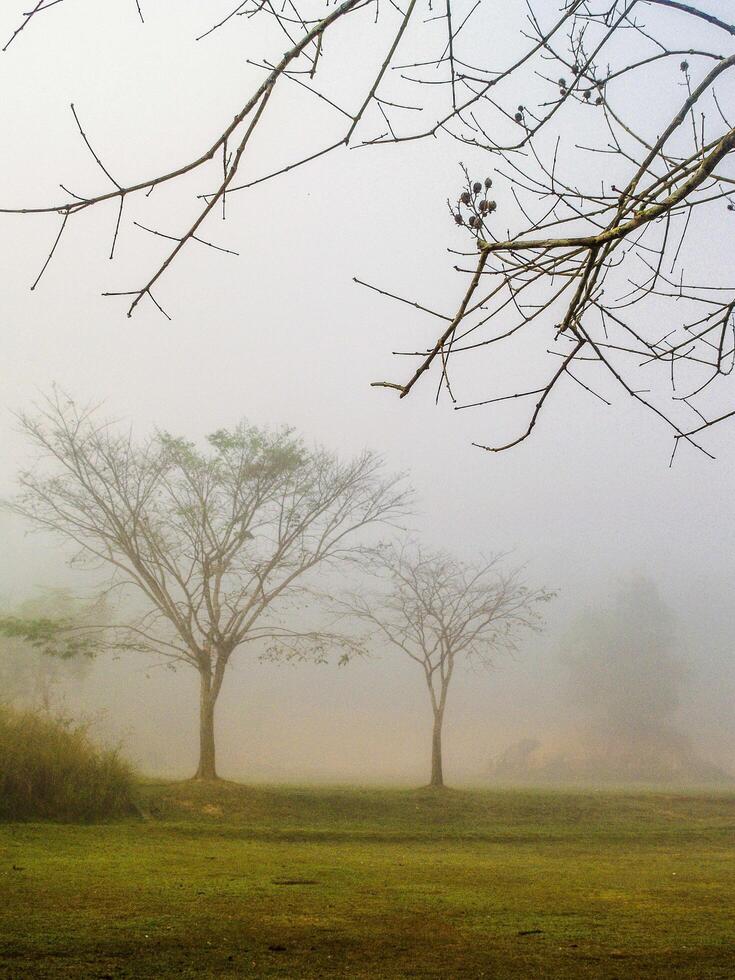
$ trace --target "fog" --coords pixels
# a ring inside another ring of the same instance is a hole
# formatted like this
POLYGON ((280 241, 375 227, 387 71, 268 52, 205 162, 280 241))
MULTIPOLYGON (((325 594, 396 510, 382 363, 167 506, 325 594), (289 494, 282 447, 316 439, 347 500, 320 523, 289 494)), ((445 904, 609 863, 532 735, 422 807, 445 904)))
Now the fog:
MULTIPOLYGON (((54 383, 145 435, 156 427, 194 439, 245 418, 261 426, 293 425, 309 440, 351 457, 367 446, 384 453, 389 470, 407 470, 418 495, 413 528, 427 544, 467 558, 503 550, 525 566, 529 583, 558 590, 542 634, 525 637, 517 655, 457 676, 448 698, 444 751, 447 780, 455 784, 482 784, 498 754, 521 739, 570 739, 617 698, 620 684, 596 686, 595 703, 570 707, 570 636, 579 617, 603 615, 631 581, 648 581, 672 616, 671 656, 686 666, 662 712, 662 722, 686 737, 705 761, 735 773, 735 613, 731 597, 735 573, 735 530, 729 513, 735 485, 731 429, 722 426, 710 436, 715 461, 682 449, 670 469, 671 439, 659 420, 621 393, 609 408, 575 385, 556 392, 531 439, 504 455, 485 454, 470 445, 506 423, 506 415, 453 411, 447 402, 435 406, 433 383, 402 401, 369 383, 401 372, 390 351, 427 343, 432 327, 419 314, 353 284, 354 275, 445 309, 456 300, 457 286, 446 248, 456 245, 444 202, 460 183, 459 159, 480 174, 488 164, 481 151, 436 141, 338 153, 232 200, 228 221, 216 226, 217 241, 241 257, 190 248, 167 273, 160 292, 171 322, 148 303, 127 320, 121 300, 100 297, 103 289, 130 289, 161 253, 160 243, 127 223, 113 264, 107 258, 115 214, 100 210, 76 220, 36 291, 28 292, 58 229, 55 217, 0 216, 3 343, 0 365, 0 495, 12 496, 16 473, 28 457, 12 412, 26 409, 54 383)), ((193 156, 236 110, 253 71, 244 61, 245 31, 220 32, 198 45, 193 39, 203 27, 198 3, 155 4, 143 29, 125 3, 60 5, 9 49, 0 66, 5 93, 0 118, 7 140, 0 166, 3 206, 18 206, 55 199, 59 183, 98 188, 100 176, 76 132, 68 107, 73 100, 110 167, 130 179, 193 156)), ((386 649, 344 666, 262 663, 250 655, 235 659, 217 707, 218 765, 221 775, 248 780, 418 783, 426 779, 431 718, 420 672, 386 649)), ((65 709, 93 717, 100 736, 120 743, 145 773, 187 777, 196 766, 197 675, 126 654, 99 658, 87 673, 58 686, 65 709)), ((48 588, 92 592, 96 578, 68 568, 64 549, 1 512, 0 597, 9 608, 48 588)), ((320 108, 284 92, 250 166, 255 174, 283 164, 283 135, 297 111, 306 141, 320 108)), ((209 186, 203 178, 188 182, 189 196, 162 191, 150 199, 161 227, 179 227, 179 210, 209 186)), ((12 34, 18 12, 2 10, 0 36, 12 34)), ((508 366, 506 388, 516 383, 519 365, 508 366)), ((481 378, 470 373, 466 383, 482 396, 481 378)), ((661 673, 678 677, 673 659, 661 673)))
POLYGON ((684 643, 675 617, 651 582, 637 576, 622 584, 616 594, 599 597, 595 608, 580 614, 563 636, 558 650, 565 680, 559 695, 568 712, 562 725, 538 738, 524 738, 498 754, 492 773, 499 781, 610 782, 618 785, 632 782, 698 784, 730 781, 730 774, 704 757, 679 709, 693 700, 690 682, 697 669, 696 652, 682 653, 684 643))

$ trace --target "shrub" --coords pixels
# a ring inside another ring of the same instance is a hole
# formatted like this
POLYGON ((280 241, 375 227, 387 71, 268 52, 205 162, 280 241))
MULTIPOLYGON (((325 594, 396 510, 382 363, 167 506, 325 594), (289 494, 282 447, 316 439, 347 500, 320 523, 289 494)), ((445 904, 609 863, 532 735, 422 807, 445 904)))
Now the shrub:
POLYGON ((101 749, 91 741, 86 724, 0 706, 0 819, 45 819, 90 821, 130 813, 135 809, 133 771, 115 750, 101 749))

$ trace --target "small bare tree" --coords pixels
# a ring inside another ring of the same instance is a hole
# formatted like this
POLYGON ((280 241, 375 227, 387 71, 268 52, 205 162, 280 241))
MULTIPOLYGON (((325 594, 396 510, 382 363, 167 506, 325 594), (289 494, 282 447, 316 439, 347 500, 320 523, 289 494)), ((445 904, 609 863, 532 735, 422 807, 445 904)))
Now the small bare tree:
POLYGON ((514 652, 519 633, 527 629, 538 630, 542 623, 537 607, 552 598, 554 593, 545 589, 531 590, 522 582, 520 571, 504 569, 500 555, 481 563, 466 563, 441 552, 428 552, 415 545, 402 548, 388 546, 374 549, 372 570, 382 586, 375 592, 351 596, 348 605, 351 613, 373 629, 375 641, 385 642, 419 665, 423 673, 431 704, 433 718, 430 786, 444 786, 442 755, 442 733, 449 687, 458 662, 474 661, 485 666, 493 665, 497 654, 514 652))
POLYGON ((216 779, 214 709, 231 657, 259 640, 274 655, 323 656, 329 646, 355 647, 355 640, 325 630, 295 628, 282 618, 289 601, 318 594, 306 576, 317 568, 355 558, 360 549, 359 532, 369 527, 394 522, 405 510, 409 495, 401 477, 384 476, 381 459, 368 451, 346 464, 324 449, 309 450, 290 430, 269 432, 245 425, 210 435, 205 451, 183 439, 159 433, 138 444, 128 433, 56 394, 37 415, 20 417, 22 429, 37 451, 41 466, 20 475, 21 492, 10 507, 37 527, 57 534, 76 545, 75 561, 111 569, 109 588, 131 588, 146 603, 143 615, 112 627, 112 642, 119 648, 145 651, 194 668, 200 677, 200 754, 197 779, 216 779))

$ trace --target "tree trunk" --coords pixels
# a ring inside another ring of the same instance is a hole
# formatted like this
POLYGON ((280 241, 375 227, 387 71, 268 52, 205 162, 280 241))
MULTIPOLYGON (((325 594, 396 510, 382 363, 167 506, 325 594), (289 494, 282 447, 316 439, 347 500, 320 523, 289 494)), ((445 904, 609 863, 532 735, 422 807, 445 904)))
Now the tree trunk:
POLYGON ((436 714, 434 720, 432 739, 432 749, 431 772, 430 787, 444 787, 442 761, 442 714, 436 714))
POLYGON ((199 765, 194 779, 210 781, 218 779, 216 769, 215 756, 214 712, 216 700, 216 693, 212 691, 211 676, 207 673, 201 673, 200 698, 200 744, 199 765))

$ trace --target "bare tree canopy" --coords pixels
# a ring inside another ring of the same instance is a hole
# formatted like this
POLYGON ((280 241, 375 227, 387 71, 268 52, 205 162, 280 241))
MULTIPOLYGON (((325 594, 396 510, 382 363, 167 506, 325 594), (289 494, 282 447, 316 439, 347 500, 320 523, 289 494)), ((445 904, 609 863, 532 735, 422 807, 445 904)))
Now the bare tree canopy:
MULTIPOLYGON (((59 223, 35 289, 71 221, 87 210, 110 206, 111 257, 130 202, 137 200, 136 226, 162 239, 164 254, 143 280, 104 294, 126 297, 130 316, 144 299, 165 310, 160 295, 166 273, 186 246, 221 248, 205 228, 212 213, 225 215, 228 198, 344 148, 377 147, 438 137, 456 142, 473 162, 449 204, 455 237, 447 235, 462 284, 441 310, 407 297, 407 282, 370 285, 386 296, 422 310, 440 327, 429 335, 425 349, 397 352, 414 364, 401 380, 374 382, 407 397, 424 375, 434 370, 437 396, 444 390, 457 410, 510 403, 524 413, 510 437, 481 444, 486 450, 504 450, 528 438, 556 389, 574 382, 605 402, 621 392, 660 417, 674 435, 674 451, 683 442, 711 453, 701 441, 703 431, 735 415, 728 379, 733 365, 735 289, 729 252, 712 236, 713 220, 727 209, 735 211, 732 114, 735 23, 729 10, 709 0, 565 0, 544 4, 467 2, 380 4, 375 0, 273 4, 249 0, 221 7, 221 16, 203 28, 198 40, 248 24, 249 61, 260 73, 233 116, 226 112, 193 156, 158 172, 123 179, 119 162, 105 159, 101 134, 87 131, 82 113, 72 104, 70 118, 99 172, 102 188, 69 188, 63 174, 60 199, 53 201, 3 202, 4 212, 57 215, 59 223), (294 148, 275 171, 244 173, 244 162, 254 159, 254 135, 271 109, 271 99, 299 87, 332 111, 334 121, 294 148), (190 174, 206 180, 180 229, 150 227, 139 202, 160 185, 186 186, 190 174), (464 360, 488 366, 486 390, 467 400, 459 397, 464 360), (492 42, 497 17, 516 21, 519 46, 509 54, 492 42), (345 75, 355 64, 343 52, 361 52, 357 86, 345 75), (527 382, 504 388, 509 373, 502 363, 527 382)), ((63 14, 64 0, 43 0, 18 14, 18 24, 4 48, 16 50, 28 32, 63 14)), ((145 17, 144 4, 130 1, 131 16, 145 17)))
POLYGON ((128 588, 144 600, 144 614, 111 630, 117 648, 145 651, 195 668, 200 675, 200 778, 215 778, 214 709, 230 659, 250 643, 274 653, 322 656, 327 648, 353 649, 349 636, 301 626, 307 616, 283 617, 287 603, 317 601, 319 584, 309 572, 355 559, 364 542, 359 533, 397 521, 404 514, 410 496, 401 477, 385 476, 380 458, 368 451, 346 463, 323 449, 310 450, 289 430, 267 432, 245 424, 210 435, 204 450, 183 439, 159 433, 139 443, 127 432, 56 394, 38 414, 20 417, 22 429, 39 456, 39 466, 20 475, 21 490, 11 508, 38 528, 61 536, 78 547, 74 561, 111 570, 110 589, 128 588))
POLYGON ((525 630, 538 630, 542 623, 538 607, 553 598, 554 593, 546 589, 531 590, 523 582, 520 570, 506 568, 500 555, 481 563, 467 563, 440 552, 431 552, 414 545, 400 548, 390 545, 374 549, 372 569, 379 583, 377 590, 353 596, 349 602, 350 613, 370 627, 376 643, 396 650, 421 667, 430 700, 433 718, 431 775, 430 786, 443 787, 442 734, 448 691, 456 666, 468 661, 490 667, 500 655, 515 651, 519 634, 525 630))

